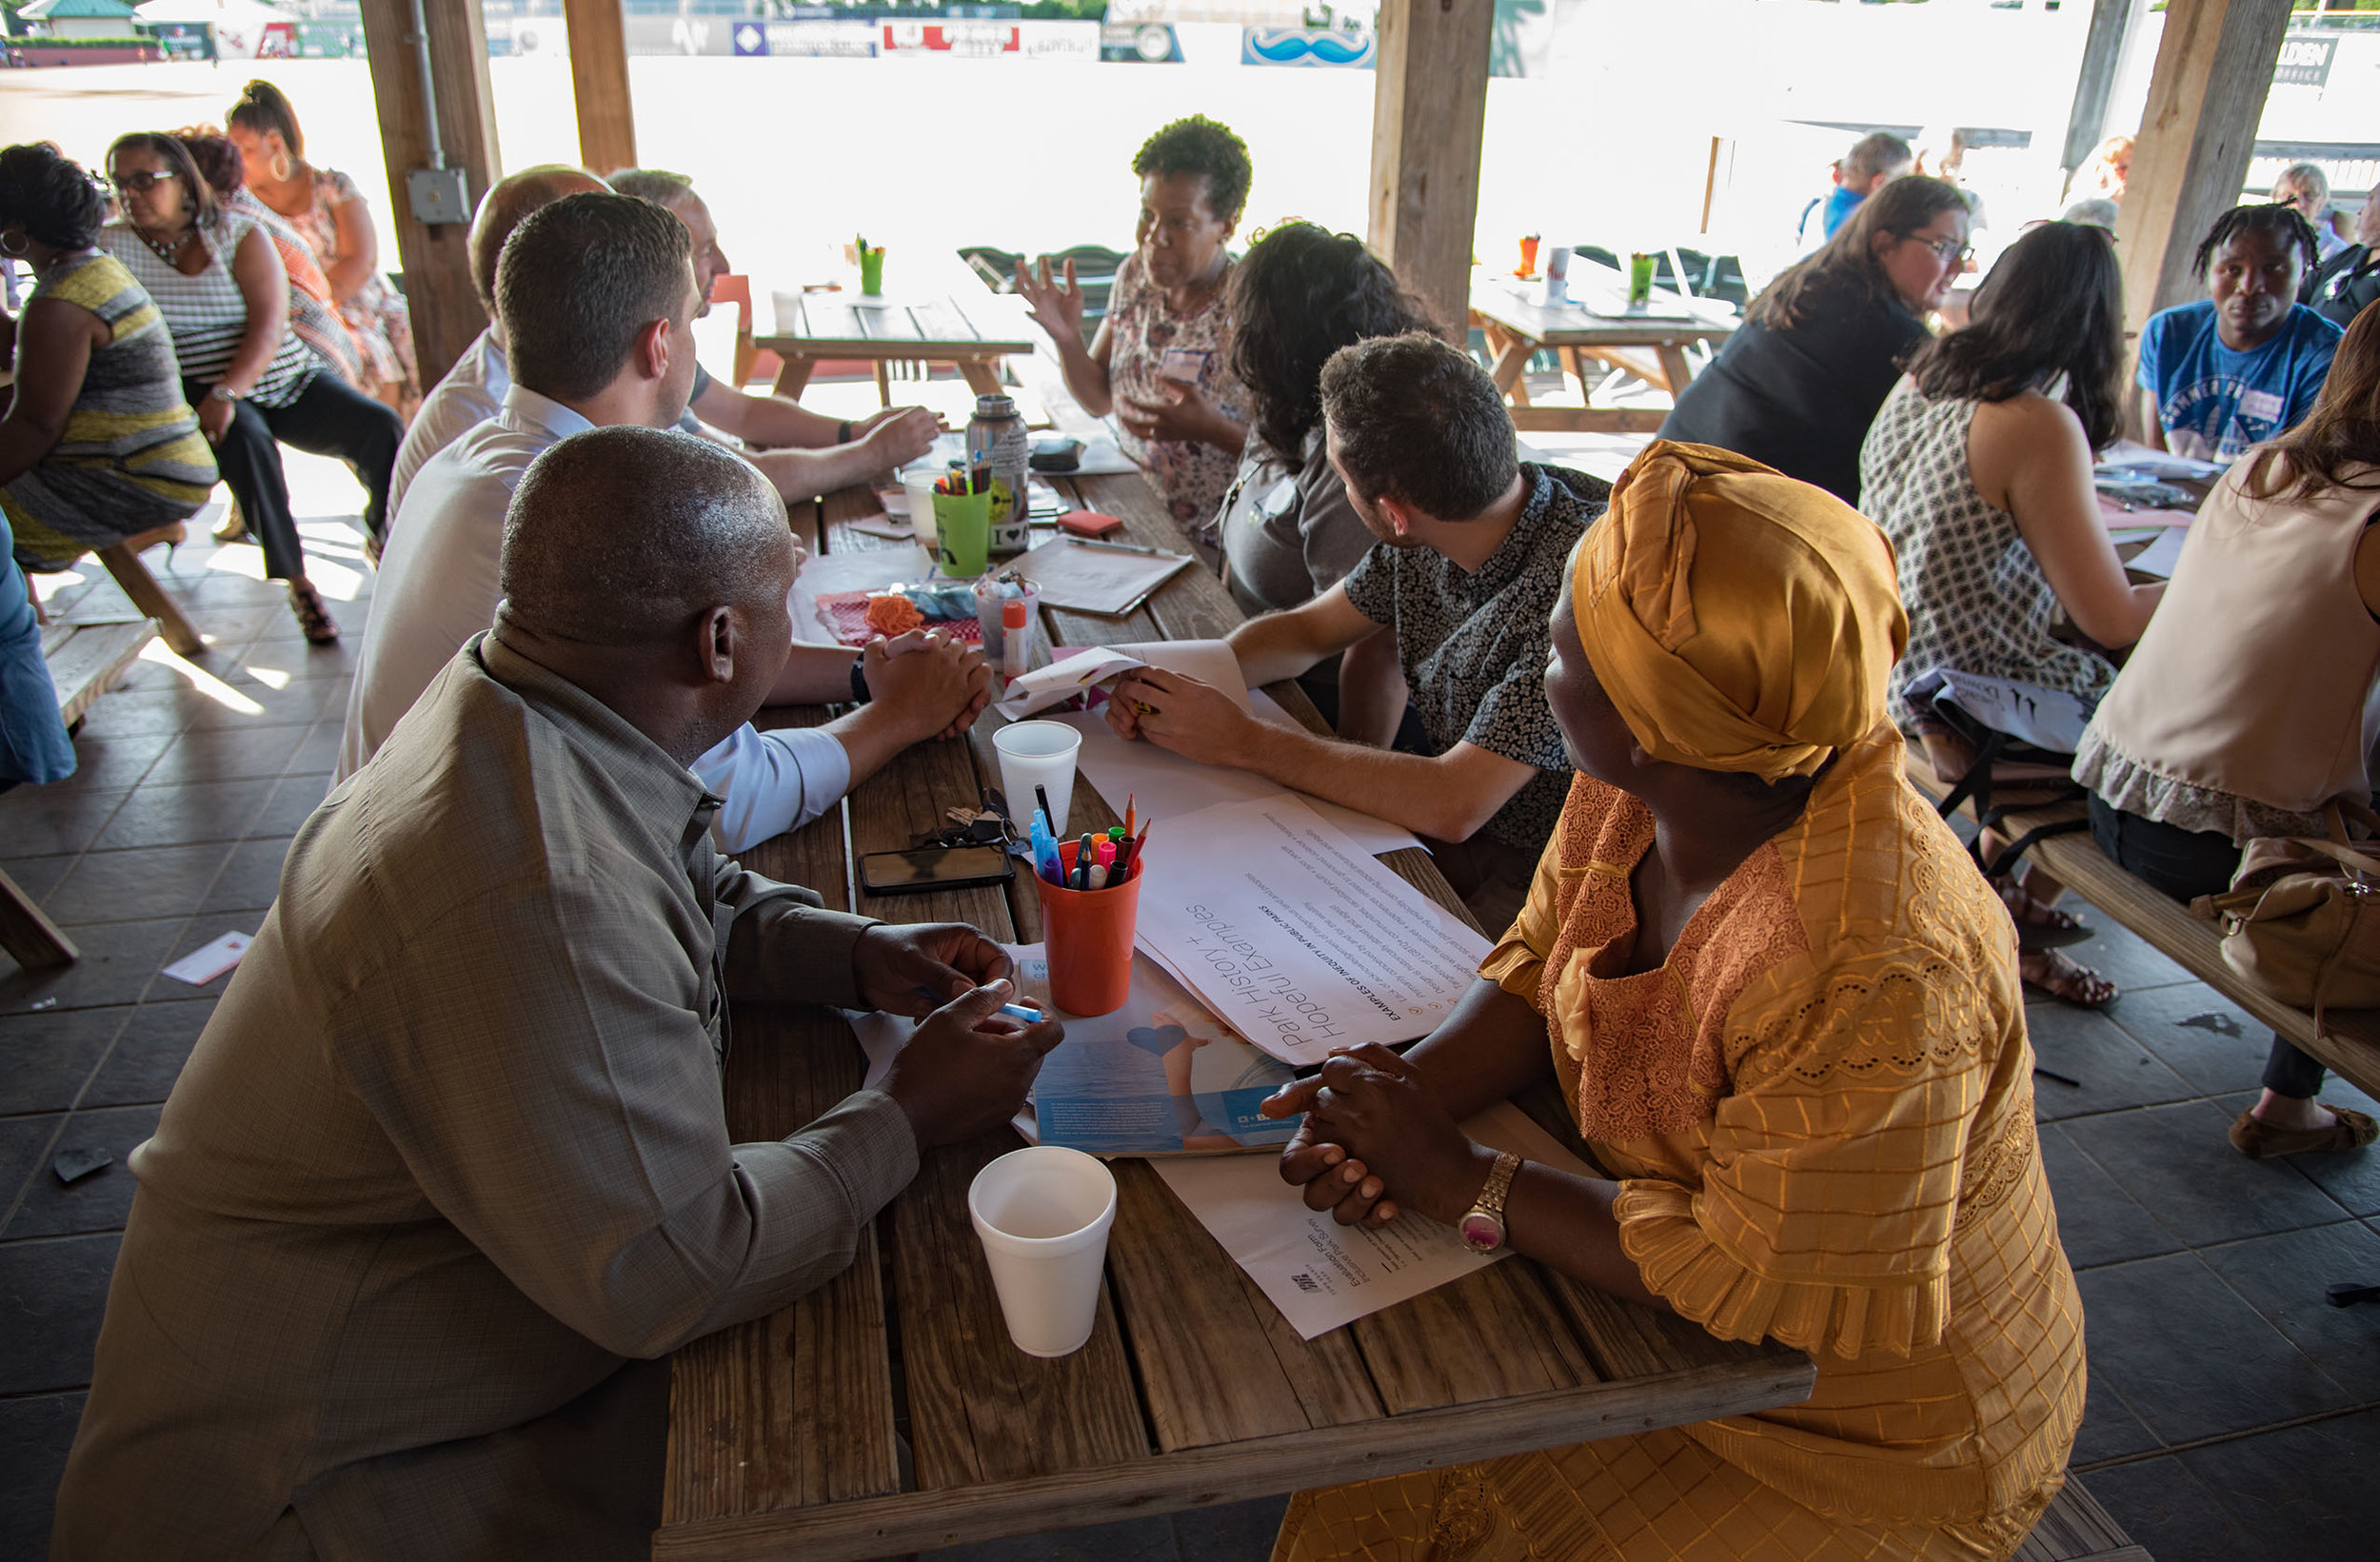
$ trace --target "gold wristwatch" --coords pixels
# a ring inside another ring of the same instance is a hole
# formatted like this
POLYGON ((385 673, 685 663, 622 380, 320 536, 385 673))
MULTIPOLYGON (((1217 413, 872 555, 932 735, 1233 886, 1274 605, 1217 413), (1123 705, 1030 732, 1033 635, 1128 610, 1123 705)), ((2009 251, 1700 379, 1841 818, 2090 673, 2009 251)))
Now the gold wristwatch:
POLYGON ((1523 1161, 1518 1156, 1499 1151, 1475 1205, 1460 1217, 1457 1228, 1463 1242, 1474 1252, 1483 1254, 1496 1252, 1507 1239, 1503 1207, 1511 1185, 1523 1161))

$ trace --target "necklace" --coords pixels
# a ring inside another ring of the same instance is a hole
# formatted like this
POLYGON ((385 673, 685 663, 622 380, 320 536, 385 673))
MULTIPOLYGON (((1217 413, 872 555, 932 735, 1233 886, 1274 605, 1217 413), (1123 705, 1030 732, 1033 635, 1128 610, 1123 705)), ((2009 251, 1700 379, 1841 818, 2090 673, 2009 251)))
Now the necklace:
POLYGON ((195 229, 188 229, 169 244, 159 242, 146 230, 134 226, 133 230, 146 246, 170 267, 175 265, 179 251, 194 233, 195 229))

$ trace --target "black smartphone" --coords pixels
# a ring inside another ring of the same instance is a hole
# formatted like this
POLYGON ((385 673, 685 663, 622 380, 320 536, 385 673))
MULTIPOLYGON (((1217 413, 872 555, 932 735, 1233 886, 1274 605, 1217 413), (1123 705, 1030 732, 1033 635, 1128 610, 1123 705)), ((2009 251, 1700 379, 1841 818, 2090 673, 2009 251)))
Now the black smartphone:
POLYGON ((1002 883, 1014 879, 1010 856, 1001 846, 972 844, 866 854, 860 859, 860 883, 868 893, 885 895, 1002 883))

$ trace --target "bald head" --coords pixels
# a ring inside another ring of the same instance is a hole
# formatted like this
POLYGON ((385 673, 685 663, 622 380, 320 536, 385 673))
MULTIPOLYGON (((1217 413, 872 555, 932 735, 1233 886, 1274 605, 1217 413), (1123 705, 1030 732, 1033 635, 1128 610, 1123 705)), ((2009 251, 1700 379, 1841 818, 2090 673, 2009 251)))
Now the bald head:
POLYGON ((619 425, 575 434, 542 453, 526 469, 507 510, 501 565, 503 621, 552 640, 614 646, 670 641, 685 633, 714 606, 737 609, 764 623, 781 619, 794 564, 786 513, 772 484, 746 462, 713 444, 675 431, 619 425))
POLYGON ((604 182, 581 168, 563 165, 545 165, 524 169, 507 176, 489 188, 478 207, 468 238, 469 257, 475 288, 491 317, 495 311, 495 281, 498 260, 506 241, 524 219, 536 210, 566 195, 607 188, 604 182))

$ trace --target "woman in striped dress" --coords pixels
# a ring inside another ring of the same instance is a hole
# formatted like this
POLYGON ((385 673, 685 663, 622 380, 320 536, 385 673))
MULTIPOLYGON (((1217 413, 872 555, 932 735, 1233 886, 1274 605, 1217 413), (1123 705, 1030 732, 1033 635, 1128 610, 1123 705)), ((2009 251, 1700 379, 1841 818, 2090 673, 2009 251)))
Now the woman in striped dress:
POLYGON ((334 293, 310 244, 289 222, 264 205, 245 185, 245 168, 237 145, 213 127, 190 127, 175 131, 226 212, 252 218, 269 236, 288 274, 290 328, 344 383, 361 387, 363 376, 356 346, 336 306, 334 293))
POLYGON ((14 387, 0 428, 0 783, 61 780, 74 768, 18 565, 60 562, 185 519, 205 504, 217 478, 215 462, 183 396, 171 340, 153 303, 121 265, 93 247, 107 209, 103 190, 83 169, 44 144, 0 149, 0 251, 27 263, 36 279, 20 319, 6 324, 14 348, 14 387))
POLYGON ((276 442, 346 460, 367 490, 365 529, 374 539, 385 529, 387 487, 404 427, 392 411, 337 380, 288 328, 286 271, 268 235, 249 219, 223 210, 180 140, 159 132, 120 137, 108 155, 122 215, 101 230, 100 241, 152 295, 173 336, 186 390, 251 533, 262 545, 267 576, 286 582, 293 610, 309 643, 334 643, 339 630, 305 572, 305 562, 276 442))

